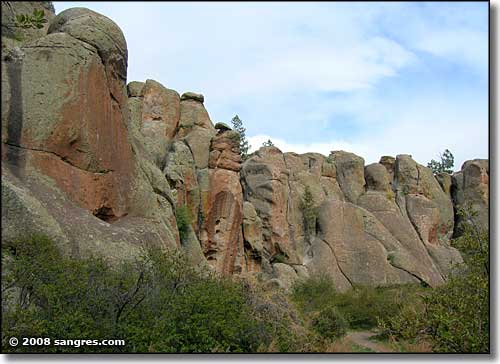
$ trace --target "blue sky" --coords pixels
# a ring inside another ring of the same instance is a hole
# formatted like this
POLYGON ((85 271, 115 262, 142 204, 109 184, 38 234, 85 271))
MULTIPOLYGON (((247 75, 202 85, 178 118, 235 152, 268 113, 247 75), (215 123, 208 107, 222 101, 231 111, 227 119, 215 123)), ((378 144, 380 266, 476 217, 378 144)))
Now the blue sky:
POLYGON ((329 2, 269 3, 55 2, 56 13, 74 6, 86 7, 110 17, 121 27, 127 40, 129 53, 128 81, 153 79, 179 92, 193 91, 205 94, 205 105, 213 122, 230 120, 236 113, 243 119, 252 147, 258 147, 269 138, 284 151, 328 153, 332 150, 346 150, 364 157, 367 164, 377 162, 382 155, 410 154, 423 165, 448 147, 455 156, 457 170, 466 159, 488 157, 488 3, 449 2, 390 2, 368 3, 329 2))

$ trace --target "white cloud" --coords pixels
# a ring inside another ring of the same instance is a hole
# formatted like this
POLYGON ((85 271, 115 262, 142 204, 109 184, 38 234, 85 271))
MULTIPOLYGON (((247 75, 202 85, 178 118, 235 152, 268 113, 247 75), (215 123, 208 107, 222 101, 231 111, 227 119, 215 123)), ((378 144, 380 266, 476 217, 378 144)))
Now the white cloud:
POLYGON ((419 49, 440 57, 444 57, 453 62, 464 62, 476 68, 487 69, 488 42, 484 32, 460 28, 448 29, 438 30, 419 39, 416 43, 416 47, 419 49))
POLYGON ((474 110, 451 110, 449 105, 441 103, 440 107, 428 101, 422 101, 422 105, 417 102, 410 107, 395 111, 395 118, 399 121, 390 126, 369 131, 348 139, 338 139, 334 138, 330 141, 323 142, 297 143, 288 141, 282 138, 261 134, 248 137, 252 151, 259 149, 266 140, 270 139, 282 152, 295 152, 300 154, 310 152, 320 153, 326 156, 333 150, 344 150, 358 155, 364 158, 366 164, 378 162, 383 155, 395 156, 399 154, 410 154, 418 162, 425 165, 432 159, 438 159, 439 154, 449 148, 455 156, 455 170, 459 170, 462 164, 470 158, 488 158, 488 143, 487 110, 482 114, 476 115, 474 110), (426 110, 422 109, 427 106, 426 110))
POLYGON ((487 3, 482 7, 471 4, 399 2, 363 3, 334 2, 284 3, 114 3, 110 2, 70 3, 56 2, 57 11, 70 6, 87 6, 110 17, 120 25, 126 37, 129 50, 129 80, 154 79, 180 92, 195 91, 205 94, 205 105, 214 121, 229 121, 237 112, 244 122, 253 144, 258 146, 270 136, 284 151, 329 153, 333 149, 343 149, 363 156, 368 163, 377 161, 382 154, 411 153, 421 164, 436 156, 445 148, 452 149, 459 161, 476 157, 484 157, 487 150, 487 23, 487 3))

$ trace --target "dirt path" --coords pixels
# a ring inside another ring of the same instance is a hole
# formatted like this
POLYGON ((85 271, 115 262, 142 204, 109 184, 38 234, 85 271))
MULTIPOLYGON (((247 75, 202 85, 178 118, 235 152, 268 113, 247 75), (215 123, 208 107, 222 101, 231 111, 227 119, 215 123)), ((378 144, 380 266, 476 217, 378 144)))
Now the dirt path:
POLYGON ((375 342, 368 339, 376 334, 375 333, 366 331, 353 331, 348 333, 346 338, 358 345, 372 350, 375 352, 393 352, 390 348, 382 343, 375 342))

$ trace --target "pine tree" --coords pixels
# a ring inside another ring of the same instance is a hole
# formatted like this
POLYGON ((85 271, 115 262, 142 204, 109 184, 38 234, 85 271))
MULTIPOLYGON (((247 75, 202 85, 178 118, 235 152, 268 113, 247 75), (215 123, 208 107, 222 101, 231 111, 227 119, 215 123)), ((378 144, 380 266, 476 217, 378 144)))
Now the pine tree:
POLYGON ((246 130, 247 129, 243 127, 243 125, 242 121, 237 114, 231 121, 234 130, 238 132, 240 136, 240 154, 242 158, 243 161, 247 159, 248 157, 248 152, 250 148, 250 144, 246 138, 246 133, 245 135, 246 130))
POLYGON ((433 172, 435 174, 443 172, 449 173, 453 173, 454 159, 454 157, 452 153, 447 149, 446 149, 443 154, 440 154, 440 162, 437 161, 433 159, 428 163, 427 167, 431 169, 433 172))
POLYGON ((273 147, 275 146, 273 142, 269 139, 261 145, 264 147, 273 147))

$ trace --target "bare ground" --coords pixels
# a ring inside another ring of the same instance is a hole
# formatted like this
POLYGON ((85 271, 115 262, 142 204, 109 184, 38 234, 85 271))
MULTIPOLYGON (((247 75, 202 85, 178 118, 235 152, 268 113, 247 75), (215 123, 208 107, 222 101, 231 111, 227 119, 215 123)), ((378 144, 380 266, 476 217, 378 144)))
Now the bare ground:
POLYGON ((367 348, 375 352, 393 352, 393 350, 388 346, 378 342, 371 341, 369 338, 376 335, 376 333, 367 331, 352 331, 347 334, 346 338, 358 345, 362 347, 367 348))

